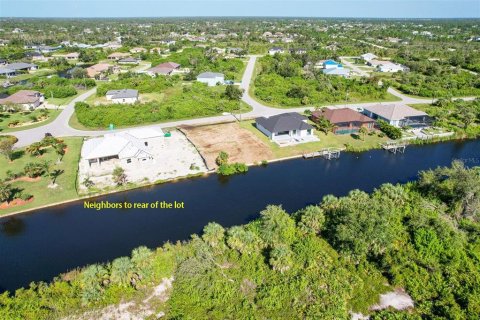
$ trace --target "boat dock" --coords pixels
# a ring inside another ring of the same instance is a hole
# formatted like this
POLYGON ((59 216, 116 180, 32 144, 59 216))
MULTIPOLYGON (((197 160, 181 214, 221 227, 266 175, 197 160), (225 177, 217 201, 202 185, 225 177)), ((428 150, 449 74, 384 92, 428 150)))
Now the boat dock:
POLYGON ((407 145, 407 143, 405 142, 390 141, 383 144, 382 143, 382 147, 385 151, 386 150, 395 154, 398 152, 399 153, 404 153, 407 145))
POLYGON ((328 160, 333 159, 338 159, 340 156, 341 149, 337 148, 326 148, 315 152, 303 154, 303 158, 308 159, 318 157, 323 157, 328 160))

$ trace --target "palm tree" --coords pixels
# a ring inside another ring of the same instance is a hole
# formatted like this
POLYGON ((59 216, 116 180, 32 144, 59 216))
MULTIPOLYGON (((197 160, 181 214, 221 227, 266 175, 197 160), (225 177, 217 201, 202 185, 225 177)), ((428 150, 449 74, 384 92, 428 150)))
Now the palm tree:
POLYGON ((359 134, 362 136, 362 140, 365 140, 365 135, 368 134, 369 131, 368 130, 365 126, 361 126, 359 130, 359 134))
POLYGON ((204 227, 203 232, 204 232, 202 236, 203 240, 213 248, 217 247, 221 244, 223 244, 224 238, 225 230, 222 226, 217 223, 209 223, 204 227))
POLYGON ((37 157, 42 155, 43 153, 43 147, 42 143, 38 142, 32 144, 25 149, 30 155, 35 156, 37 157))
POLYGON ((272 249, 270 253, 270 257, 269 262, 273 270, 283 273, 291 268, 293 264, 292 253, 288 246, 284 245, 279 245, 272 249))
POLYGON ((132 275, 132 269, 133 265, 129 257, 121 257, 114 260, 111 265, 110 274, 110 279, 112 283, 118 284, 122 286, 127 286, 130 284, 132 275))
POLYGON ((56 169, 52 171, 51 171, 49 175, 52 180, 51 181, 51 185, 54 186, 57 178, 62 174, 63 174, 64 170, 56 169))

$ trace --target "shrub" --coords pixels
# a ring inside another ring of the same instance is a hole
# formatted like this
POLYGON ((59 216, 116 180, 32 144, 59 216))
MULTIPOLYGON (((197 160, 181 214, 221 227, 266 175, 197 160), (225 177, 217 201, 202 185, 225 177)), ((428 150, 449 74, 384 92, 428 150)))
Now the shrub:
POLYGON ((45 167, 43 164, 39 163, 27 163, 24 168, 24 174, 29 177, 31 178, 35 178, 40 176, 44 174, 45 172, 45 167))
POLYGON ((402 137, 402 133, 400 129, 391 125, 386 122, 382 120, 380 120, 377 122, 381 131, 386 134, 389 138, 394 140, 399 139, 402 137))

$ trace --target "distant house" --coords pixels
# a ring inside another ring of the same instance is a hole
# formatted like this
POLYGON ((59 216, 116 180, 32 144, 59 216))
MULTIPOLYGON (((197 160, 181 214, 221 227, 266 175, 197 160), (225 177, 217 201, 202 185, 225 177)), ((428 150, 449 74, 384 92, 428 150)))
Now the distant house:
POLYGON ((120 59, 116 62, 119 64, 130 64, 135 65, 139 63, 139 62, 136 58, 130 57, 125 57, 127 58, 120 59))
POLYGON ((342 64, 339 63, 333 60, 326 60, 322 62, 323 69, 325 69, 342 68, 343 68, 342 64))
POLYGON ((149 161, 153 160, 153 156, 149 149, 149 143, 163 138, 165 134, 159 129, 144 128, 146 129, 136 129, 117 133, 107 134, 103 137, 93 138, 85 141, 82 148, 81 153, 82 161, 86 162, 89 166, 96 165, 100 166, 103 162, 110 162, 114 164, 129 165, 138 165, 145 161, 149 161))
POLYGON ((402 65, 394 63, 390 61, 375 60, 371 60, 366 63, 370 66, 375 67, 377 71, 382 72, 392 72, 392 73, 404 71, 408 71, 408 68, 402 65))
POLYGON ((361 127, 365 127, 368 129, 373 129, 376 121, 364 115, 349 108, 332 109, 326 108, 320 109, 322 110, 312 112, 312 118, 314 121, 322 118, 326 119, 335 126, 333 129, 334 134, 346 134, 357 133, 361 127))
POLYGON ((119 60, 123 58, 129 57, 131 55, 128 53, 115 52, 111 54, 107 57, 109 60, 113 60, 115 61, 119 60))
POLYGON ((360 57, 363 61, 367 62, 378 58, 375 54, 371 53, 367 53, 360 56, 360 57))
POLYGON ((109 71, 112 67, 112 66, 106 63, 100 63, 91 66, 87 68, 86 69, 88 77, 92 78, 103 75, 104 74, 109 71))
POLYGON ((205 72, 200 74, 197 76, 197 81, 202 83, 206 83, 209 86, 214 86, 218 84, 223 84, 225 83, 225 79, 224 74, 220 73, 209 72, 205 72))
POLYGON ((30 72, 38 69, 38 65, 21 62, 17 62, 19 63, 14 63, 8 64, 4 63, 0 64, 0 76, 4 76, 7 78, 13 77, 17 75, 19 70, 20 71, 26 71, 30 72))
POLYGON ((140 47, 134 47, 136 48, 132 48, 130 51, 130 53, 135 53, 133 54, 140 53, 146 53, 148 50, 144 48, 140 47))
POLYGON ((73 53, 69 53, 65 55, 65 58, 68 60, 75 60, 79 59, 80 54, 77 52, 71 52, 73 53))
POLYGON ((290 53, 299 55, 304 54, 308 53, 307 52, 307 50, 302 48, 298 48, 296 49, 292 49, 291 48, 290 53))
POLYGON ((7 64, 7 60, 5 59, 0 59, 0 66, 5 65, 7 64))
POLYGON ((267 117, 261 117, 256 119, 256 128, 268 137, 274 142, 291 141, 299 141, 313 137, 313 127, 307 123, 307 118, 304 116, 294 112, 290 112, 277 115, 266 118, 267 117))
POLYGON ((39 46, 37 49, 39 52, 44 53, 51 53, 56 51, 60 49, 60 47, 43 46, 39 46))
POLYGON ((128 89, 122 89, 120 90, 111 90, 107 91, 106 96, 107 100, 114 102, 112 103, 123 104, 129 104, 134 103, 138 101, 138 90, 128 89))
POLYGON ((150 76, 163 75, 171 75, 174 73, 179 72, 180 66, 181 65, 174 62, 166 62, 146 70, 146 73, 150 75, 150 76))
POLYGON ((268 54, 269 52, 269 55, 281 54, 285 53, 285 50, 283 48, 279 47, 272 47, 271 49, 270 47, 268 54))
POLYGON ((334 75, 341 76, 345 78, 351 77, 350 76, 350 70, 342 67, 343 68, 330 68, 324 69, 322 70, 323 74, 328 75, 334 75))
POLYGON ((30 110, 34 110, 41 105, 44 101, 44 96, 40 92, 31 90, 21 90, 7 97, 0 100, 0 104, 4 110, 9 110, 10 107, 14 106, 18 106, 22 109, 26 111, 30 110))
POLYGON ((176 41, 171 39, 167 39, 165 40, 161 40, 160 43, 162 44, 169 45, 167 46, 175 45, 176 43, 176 41))
POLYGON ((429 122, 430 118, 425 112, 417 110, 413 108, 403 104, 391 104, 387 105, 377 104, 378 105, 369 106, 365 107, 363 113, 369 117, 373 119, 379 120, 383 120, 392 125, 397 127, 412 126, 425 126, 429 122))

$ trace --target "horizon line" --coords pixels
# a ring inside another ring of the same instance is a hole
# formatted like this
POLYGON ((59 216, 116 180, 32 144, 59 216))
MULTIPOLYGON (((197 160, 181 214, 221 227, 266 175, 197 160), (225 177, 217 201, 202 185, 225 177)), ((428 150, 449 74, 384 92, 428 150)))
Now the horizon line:
POLYGON ((365 19, 388 20, 464 20, 475 19, 480 20, 480 16, 476 17, 365 17, 343 16, 333 17, 311 16, 235 16, 231 16, 227 15, 225 16, 103 16, 93 17, 89 16, 69 17, 51 16, 47 17, 31 16, 0 16, 0 19, 153 19, 186 18, 249 18, 292 19, 365 19))

